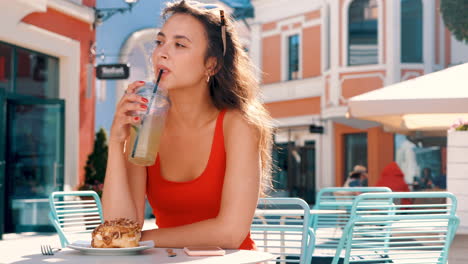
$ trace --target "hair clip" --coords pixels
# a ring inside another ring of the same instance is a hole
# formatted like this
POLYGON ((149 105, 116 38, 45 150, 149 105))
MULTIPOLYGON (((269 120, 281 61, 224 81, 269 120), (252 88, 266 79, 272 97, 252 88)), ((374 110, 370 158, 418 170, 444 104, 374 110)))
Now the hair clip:
POLYGON ((226 23, 224 15, 224 10, 220 10, 221 28, 221 34, 223 45, 223 56, 225 56, 226 50, 226 27, 225 29, 226 23))

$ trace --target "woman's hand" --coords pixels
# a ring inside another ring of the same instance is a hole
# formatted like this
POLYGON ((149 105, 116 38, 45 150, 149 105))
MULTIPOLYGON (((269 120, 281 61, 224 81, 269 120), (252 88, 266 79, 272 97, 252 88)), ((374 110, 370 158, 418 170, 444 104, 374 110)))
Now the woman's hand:
POLYGON ((137 88, 142 86, 146 83, 142 81, 138 81, 130 84, 127 89, 124 95, 118 103, 111 128, 109 141, 114 142, 121 143, 125 141, 129 135, 129 131, 130 125, 135 125, 140 122, 140 118, 137 116, 133 116, 130 114, 134 111, 143 111, 147 109, 148 100, 145 98, 134 93, 137 88))

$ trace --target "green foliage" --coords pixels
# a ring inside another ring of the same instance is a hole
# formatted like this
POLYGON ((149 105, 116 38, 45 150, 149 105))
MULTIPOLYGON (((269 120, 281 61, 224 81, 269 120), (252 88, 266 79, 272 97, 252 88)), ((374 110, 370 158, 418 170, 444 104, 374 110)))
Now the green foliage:
POLYGON ((85 180, 84 184, 79 187, 79 190, 92 190, 98 193, 100 197, 102 193, 103 186, 106 170, 108 154, 107 137, 105 130, 102 127, 96 134, 93 151, 88 157, 85 168, 85 180))
POLYGON ((450 30, 457 40, 463 41, 468 44, 468 0, 441 0, 440 4, 440 8, 445 25, 450 30))
POLYGON ((458 131, 468 131, 468 124, 464 124, 466 125, 462 125, 456 128, 455 130, 458 131))
POLYGON ((464 120, 463 118, 460 118, 454 122, 450 128, 449 131, 468 131, 468 120, 464 120))

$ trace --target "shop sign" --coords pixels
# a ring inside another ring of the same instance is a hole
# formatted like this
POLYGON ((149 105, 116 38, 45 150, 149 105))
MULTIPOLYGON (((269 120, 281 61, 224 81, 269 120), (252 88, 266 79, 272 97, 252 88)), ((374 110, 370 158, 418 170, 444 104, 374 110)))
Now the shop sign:
POLYGON ((129 66, 126 64, 101 64, 97 66, 96 67, 96 76, 98 79, 105 80, 115 80, 128 79, 129 75, 129 66))

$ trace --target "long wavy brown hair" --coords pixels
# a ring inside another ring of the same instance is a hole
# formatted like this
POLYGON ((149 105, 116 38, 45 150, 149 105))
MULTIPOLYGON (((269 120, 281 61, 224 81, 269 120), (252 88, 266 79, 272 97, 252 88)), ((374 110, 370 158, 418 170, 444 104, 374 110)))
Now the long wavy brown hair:
POLYGON ((258 130, 260 136, 259 141, 259 148, 261 156, 261 167, 262 171, 260 192, 261 196, 265 196, 266 192, 271 189, 272 158, 271 156, 273 136, 272 135, 273 128, 270 115, 259 100, 259 83, 255 76, 255 67, 242 47, 239 41, 230 17, 226 16, 225 22, 226 36, 226 52, 223 56, 223 44, 221 28, 221 20, 219 8, 212 8, 208 9, 204 4, 194 1, 188 1, 183 0, 166 4, 168 5, 163 11, 163 19, 167 20, 171 16, 175 14, 187 14, 192 16, 202 23, 206 33, 208 44, 205 55, 205 62, 211 57, 216 58, 217 63, 216 74, 211 77, 209 83, 210 95, 213 103, 217 109, 236 109, 240 111, 246 120, 258 130))

